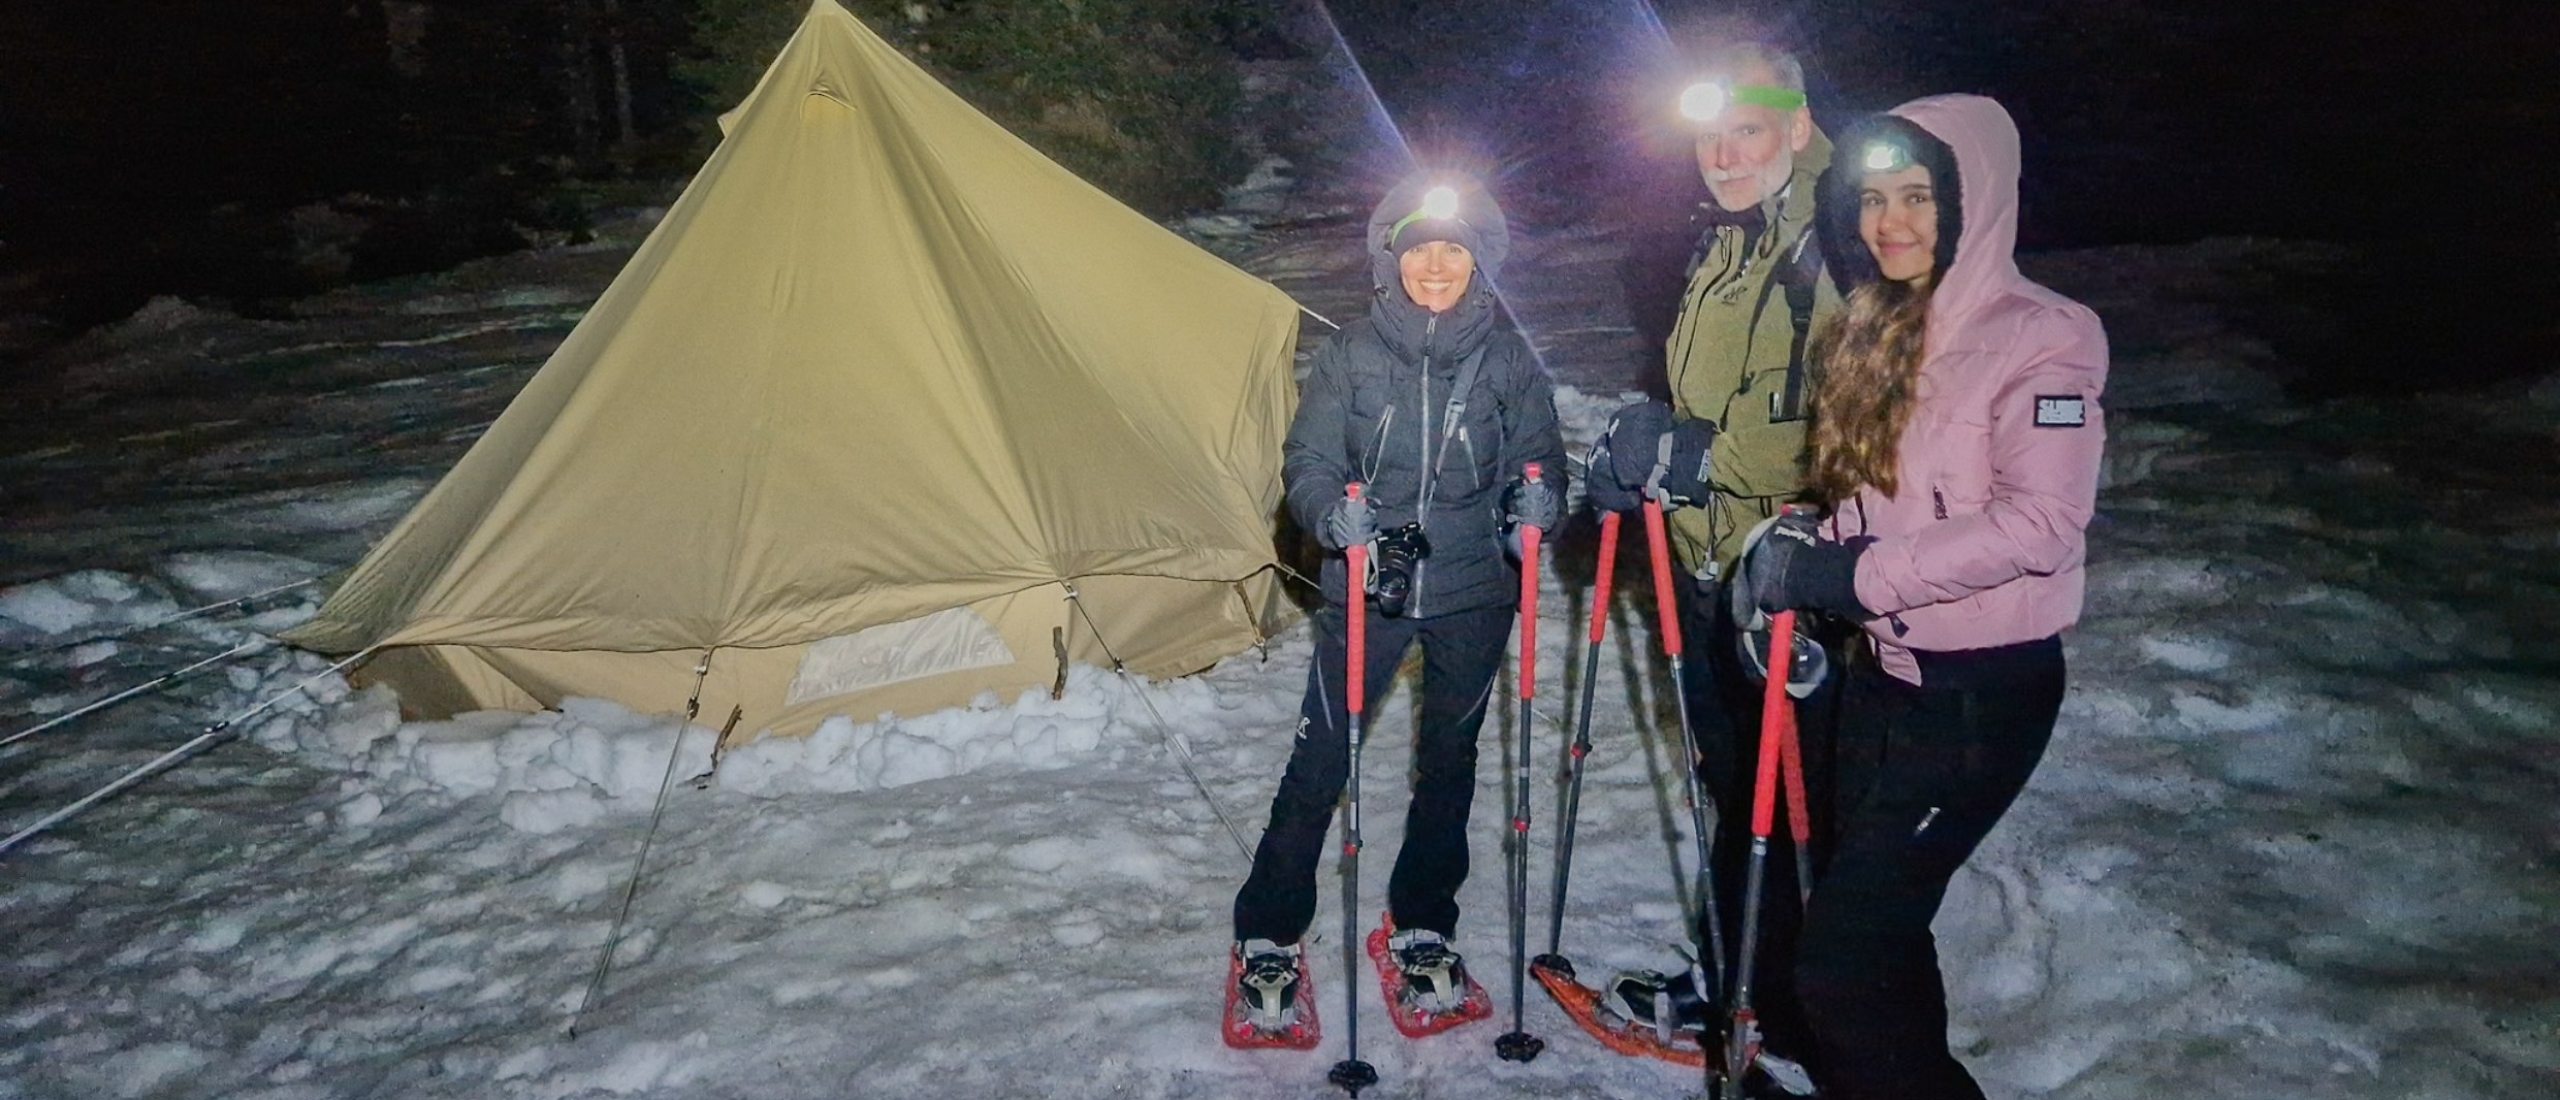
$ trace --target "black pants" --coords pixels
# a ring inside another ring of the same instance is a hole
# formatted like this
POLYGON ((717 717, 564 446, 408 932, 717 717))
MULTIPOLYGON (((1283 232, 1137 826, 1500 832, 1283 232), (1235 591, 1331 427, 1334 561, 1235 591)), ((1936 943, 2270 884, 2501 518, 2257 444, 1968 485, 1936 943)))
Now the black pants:
MULTIPOLYGON (((1382 696, 1407 647, 1419 642, 1424 652, 1418 736, 1404 838, 1389 881, 1389 911, 1398 926, 1453 934, 1460 913, 1455 896, 1470 870, 1466 829, 1475 790, 1477 738, 1510 635, 1512 608, 1496 607, 1417 619, 1389 618, 1370 610, 1364 672, 1369 700, 1382 696)), ((1316 649, 1294 747, 1246 882, 1233 903, 1236 939, 1266 938, 1283 945, 1298 942, 1314 919, 1316 874, 1324 842, 1348 774, 1348 725, 1343 683, 1347 660, 1344 610, 1330 605, 1315 615, 1316 649)), ((1379 788, 1364 784, 1364 797, 1379 788)))
MULTIPOLYGON (((1677 591, 1684 645, 1682 690, 1702 757, 1699 768, 1702 786, 1717 808, 1711 863, 1727 953, 1740 951, 1763 699, 1762 684, 1744 667, 1736 646, 1737 629, 1722 586, 1680 583, 1677 591)), ((1755 949, 1753 1005, 1770 1048, 1797 1058, 1811 1043, 1794 988, 1793 966, 1802 914, 1792 838, 1780 783, 1766 862, 1759 938, 1755 949)), ((1812 855, 1818 873, 1828 848, 1832 737, 1840 680, 1838 627, 1810 615, 1799 615, 1800 624, 1833 652, 1833 674, 1809 697, 1796 703, 1798 734, 1812 824, 1812 855)), ((1729 1009, 1729 990, 1718 990, 1714 1000, 1719 1009, 1729 1009)), ((1738 977, 1739 959, 1729 959, 1728 983, 1738 977)), ((1709 945, 1701 912, 1698 944, 1709 945)))
POLYGON ((1798 946, 1796 986, 1815 1040, 1813 1071, 1837 1100, 1967 1100, 1984 1094, 1946 1047, 1948 1013, 1931 924, 1952 877, 2011 804, 2046 749, 2064 692, 2065 669, 2060 641, 2051 639, 1989 649, 1919 655, 1924 686, 1913 687, 1862 659, 1851 671, 1841 704, 1834 850, 1812 896, 1798 946))

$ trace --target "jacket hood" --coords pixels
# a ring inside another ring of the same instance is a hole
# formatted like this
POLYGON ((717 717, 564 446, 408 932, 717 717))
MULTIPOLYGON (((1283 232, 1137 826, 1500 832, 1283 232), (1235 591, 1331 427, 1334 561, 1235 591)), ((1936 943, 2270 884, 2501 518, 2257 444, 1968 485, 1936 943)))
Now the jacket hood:
POLYGON ((1889 112, 1918 126, 1948 145, 1957 160, 1960 189, 1961 232, 1951 267, 1937 282, 1931 302, 1932 325, 1965 316, 2000 296, 2022 278, 2015 261, 2021 152, 2020 135, 2012 118, 1995 100, 1975 95, 1941 95, 1910 101, 1889 112))
POLYGON ((1374 209, 1368 223, 1366 241, 1372 261, 1373 288, 1402 294, 1397 265, 1397 251, 1389 240, 1398 223, 1422 208, 1424 194, 1434 186, 1448 185, 1458 194, 1458 224, 1434 235, 1459 242, 1474 256, 1478 276, 1468 295, 1489 294, 1512 247, 1504 211, 1479 180, 1460 172, 1427 170, 1410 175, 1398 183, 1374 209))

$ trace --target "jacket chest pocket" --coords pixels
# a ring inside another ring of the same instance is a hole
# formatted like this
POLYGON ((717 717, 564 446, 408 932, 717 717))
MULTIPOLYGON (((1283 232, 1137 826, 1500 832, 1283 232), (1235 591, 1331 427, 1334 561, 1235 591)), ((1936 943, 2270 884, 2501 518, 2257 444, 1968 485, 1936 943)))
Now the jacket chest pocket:
POLYGON ((1904 439, 1906 447, 1918 450, 1924 461, 1906 466, 1926 476, 1934 517, 1944 519, 1983 512, 1992 497, 1994 485, 1993 430, 1987 410, 1966 405, 1920 409, 1904 439))
POLYGON ((1467 477, 1467 488, 1478 489, 1502 484, 1508 481, 1499 467, 1502 451, 1503 431, 1499 408, 1490 390, 1479 385, 1470 398, 1470 402, 1453 435, 1448 441, 1447 466, 1451 475, 1467 477), (1458 473, 1463 463, 1464 474, 1458 473))
POLYGON ((1349 395, 1345 425, 1345 447, 1362 481, 1375 482, 1385 466, 1390 437, 1400 428, 1396 421, 1402 417, 1384 386, 1355 382, 1349 395))

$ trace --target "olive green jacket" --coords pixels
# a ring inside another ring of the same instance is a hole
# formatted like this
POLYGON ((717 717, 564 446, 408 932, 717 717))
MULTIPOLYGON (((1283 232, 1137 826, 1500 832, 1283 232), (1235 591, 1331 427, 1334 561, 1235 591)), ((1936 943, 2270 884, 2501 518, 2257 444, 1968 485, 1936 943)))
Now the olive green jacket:
MULTIPOLYGON (((1799 418, 1772 423, 1773 396, 1783 391, 1794 331, 1784 289, 1767 285, 1812 230, 1817 179, 1831 159, 1831 142, 1817 130, 1808 148, 1797 154, 1789 185, 1762 205, 1769 226, 1746 251, 1744 230, 1720 225, 1688 284, 1665 354, 1674 409, 1683 417, 1711 419, 1719 428, 1711 449, 1711 497, 1704 505, 1680 509, 1670 517, 1672 540, 1683 566, 1699 576, 1727 569, 1750 528, 1800 491, 1804 479, 1805 420, 1799 418)), ((1826 277, 1818 283, 1813 316, 1817 325, 1840 309, 1842 297, 1826 277)))

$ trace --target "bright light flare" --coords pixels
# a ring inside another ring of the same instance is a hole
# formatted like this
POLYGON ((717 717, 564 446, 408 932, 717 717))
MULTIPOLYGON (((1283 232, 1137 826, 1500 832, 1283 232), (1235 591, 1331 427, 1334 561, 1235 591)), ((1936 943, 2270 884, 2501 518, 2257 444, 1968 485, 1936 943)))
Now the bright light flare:
POLYGON ((1722 84, 1712 81, 1703 81, 1691 85, 1679 96, 1679 110, 1683 117, 1695 122, 1705 123, 1724 113, 1729 101, 1729 94, 1722 84))
POLYGON ((1422 198, 1421 211, 1424 217, 1437 220, 1449 220, 1457 218, 1459 211, 1459 201, 1456 191, 1448 185, 1438 185, 1427 190, 1422 198))

